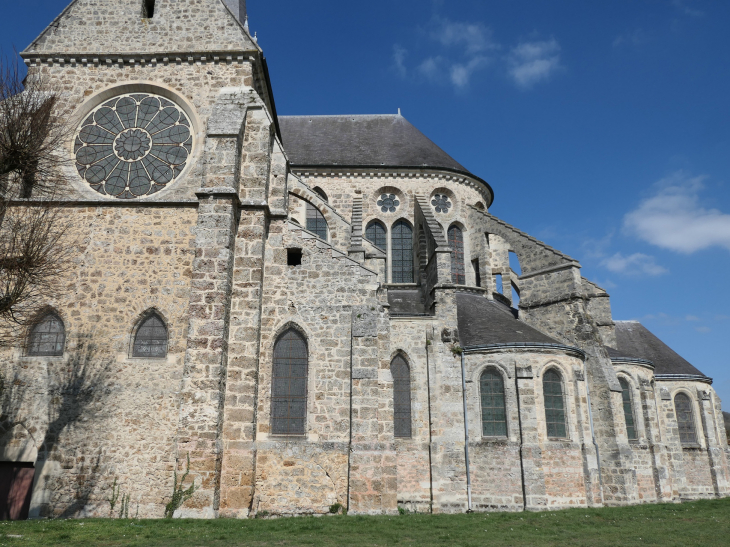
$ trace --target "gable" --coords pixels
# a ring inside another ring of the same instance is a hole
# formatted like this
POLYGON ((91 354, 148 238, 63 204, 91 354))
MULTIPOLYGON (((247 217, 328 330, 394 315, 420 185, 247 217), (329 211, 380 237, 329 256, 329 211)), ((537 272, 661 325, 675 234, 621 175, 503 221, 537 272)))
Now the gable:
POLYGON ((236 15, 226 6, 239 7, 236 2, 220 0, 155 0, 153 18, 143 18, 143 0, 74 0, 23 53, 93 54, 116 53, 122 54, 216 51, 257 51, 258 49, 236 16, 245 10, 234 9, 236 15))

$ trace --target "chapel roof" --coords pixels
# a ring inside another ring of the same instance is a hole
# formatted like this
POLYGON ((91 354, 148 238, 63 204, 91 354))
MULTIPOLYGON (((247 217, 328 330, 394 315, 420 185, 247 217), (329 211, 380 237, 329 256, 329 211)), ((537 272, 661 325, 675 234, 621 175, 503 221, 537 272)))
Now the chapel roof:
POLYGON ((459 335, 461 345, 465 347, 499 344, 521 344, 562 345, 561 343, 516 318, 513 310, 507 306, 495 300, 489 300, 480 294, 457 293, 456 298, 459 335))
POLYGON ((647 329, 647 328, 637 321, 615 321, 615 328, 618 352, 624 355, 651 361, 655 367, 655 376, 670 375, 680 375, 699 376, 705 378, 704 374, 679 355, 647 329))
POLYGON ((292 164, 296 166, 398 167, 421 167, 440 168, 464 173, 474 177, 470 172, 399 114, 388 115, 282 116, 278 116, 284 147, 292 164))

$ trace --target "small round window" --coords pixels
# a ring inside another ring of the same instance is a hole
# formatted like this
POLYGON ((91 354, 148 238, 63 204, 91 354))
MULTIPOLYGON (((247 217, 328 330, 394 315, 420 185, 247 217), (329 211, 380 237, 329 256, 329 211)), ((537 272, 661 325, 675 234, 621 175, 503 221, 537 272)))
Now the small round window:
POLYGON ((392 194, 382 194, 377 202, 377 205, 383 213, 391 213, 395 212, 400 204, 399 200, 397 199, 396 195, 392 194))
POLYGON ((448 213, 452 205, 447 195, 441 194, 435 194, 432 199, 431 203, 437 213, 448 213))
POLYGON ((122 199, 131 199, 156 193, 177 179, 184 169, 192 151, 193 139, 190 121, 182 109, 170 100, 153 94, 141 93, 121 95, 103 103, 90 113, 80 127, 74 143, 74 149, 77 170, 83 179, 98 193, 122 199))

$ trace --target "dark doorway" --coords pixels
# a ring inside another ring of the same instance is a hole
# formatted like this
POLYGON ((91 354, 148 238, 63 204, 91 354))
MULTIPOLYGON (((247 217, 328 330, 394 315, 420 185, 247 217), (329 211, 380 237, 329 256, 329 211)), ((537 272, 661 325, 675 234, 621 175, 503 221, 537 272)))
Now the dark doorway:
POLYGON ((10 462, 0 462, 0 520, 24 520, 28 518, 35 469, 32 463, 10 462))

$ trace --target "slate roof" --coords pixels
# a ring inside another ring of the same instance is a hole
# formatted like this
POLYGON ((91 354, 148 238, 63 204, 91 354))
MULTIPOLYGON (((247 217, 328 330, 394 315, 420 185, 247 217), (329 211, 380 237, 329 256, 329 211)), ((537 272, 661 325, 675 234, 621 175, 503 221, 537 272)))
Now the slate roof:
POLYGON ((683 375, 704 376, 704 374, 675 352, 640 323, 636 321, 616 321, 615 326, 618 351, 626 355, 648 360, 655 365, 655 375, 683 375))
POLYGON ((293 166, 359 166, 418 167, 423 166, 460 171, 469 174, 468 170, 456 161, 400 115, 340 115, 336 116, 278 116, 284 147, 293 166))
POLYGON ((636 360, 645 361, 650 364, 650 361, 637 356, 636 355, 632 355, 625 351, 620 351, 616 349, 606 346, 610 359, 619 359, 636 360))
POLYGON ((497 344, 562 344, 516 318, 511 308, 496 301, 489 300, 480 295, 464 293, 456 293, 458 325, 460 342, 463 347, 497 344))

